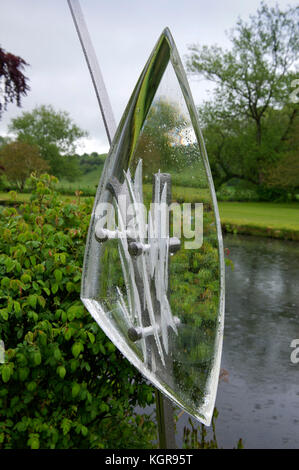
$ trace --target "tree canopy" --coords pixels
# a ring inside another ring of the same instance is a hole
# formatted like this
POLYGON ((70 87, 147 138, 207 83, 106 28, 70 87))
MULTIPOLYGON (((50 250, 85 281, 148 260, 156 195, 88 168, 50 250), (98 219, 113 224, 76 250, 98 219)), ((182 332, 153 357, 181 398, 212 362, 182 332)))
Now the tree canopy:
POLYGON ((16 136, 19 141, 25 142, 36 145, 39 149, 41 155, 49 164, 52 174, 61 177, 75 175, 77 171, 76 164, 76 159, 70 157, 74 154, 77 141, 88 134, 74 123, 67 112, 63 111, 55 111, 52 106, 41 105, 37 107, 30 112, 23 112, 19 117, 12 119, 9 129, 16 136))
POLYGON ((214 176, 218 185, 233 177, 243 178, 259 184, 264 182, 269 167, 276 164, 289 149, 290 137, 294 133, 298 120, 298 104, 291 99, 293 82, 296 76, 296 63, 298 59, 299 45, 298 27, 299 7, 290 7, 283 12, 278 6, 271 8, 263 2, 255 15, 251 16, 248 22, 239 19, 235 28, 230 32, 231 50, 224 50, 218 46, 200 46, 194 45, 189 48, 190 53, 187 59, 187 67, 189 71, 211 81, 215 84, 213 99, 200 107, 199 112, 214 176))
POLYGON ((26 95, 29 90, 28 79, 23 73, 24 68, 29 65, 22 58, 6 51, 0 47, 0 120, 4 110, 6 110, 8 103, 16 102, 17 106, 21 106, 21 98, 26 95))
POLYGON ((47 171, 49 169, 49 165, 41 157, 37 146, 31 145, 25 142, 12 142, 1 147, 0 152, 0 165, 4 174, 5 174, 8 180, 17 185, 20 190, 23 191, 26 180, 34 171, 37 175, 47 171))
POLYGON ((178 150, 179 145, 174 145, 176 137, 185 126, 185 119, 176 104, 164 99, 154 101, 149 111, 135 152, 136 164, 139 158, 143 158, 146 154, 150 153, 151 159, 145 158, 143 164, 143 174, 148 176, 159 169, 166 172, 170 167, 180 167, 180 156, 178 150))

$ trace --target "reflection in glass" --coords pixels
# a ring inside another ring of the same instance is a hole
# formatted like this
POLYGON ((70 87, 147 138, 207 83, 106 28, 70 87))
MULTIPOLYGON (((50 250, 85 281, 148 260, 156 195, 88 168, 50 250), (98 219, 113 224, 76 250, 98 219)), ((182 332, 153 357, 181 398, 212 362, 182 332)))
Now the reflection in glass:
POLYGON ((169 31, 164 30, 140 77, 119 126, 106 162, 97 193, 88 236, 85 258, 81 298, 97 322, 128 359, 156 386, 176 403, 205 424, 210 424, 216 395, 221 355, 224 308, 224 273, 222 239, 216 199, 204 146, 198 125, 195 109, 182 65, 169 31))

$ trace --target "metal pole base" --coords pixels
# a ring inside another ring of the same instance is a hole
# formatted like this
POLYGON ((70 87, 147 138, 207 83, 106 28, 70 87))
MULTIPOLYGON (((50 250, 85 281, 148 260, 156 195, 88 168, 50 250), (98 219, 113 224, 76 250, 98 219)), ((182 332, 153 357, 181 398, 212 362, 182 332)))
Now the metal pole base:
POLYGON ((159 439, 159 449, 176 449, 175 433, 174 412, 172 404, 169 399, 164 396, 160 391, 156 390, 156 409, 158 429, 159 439))

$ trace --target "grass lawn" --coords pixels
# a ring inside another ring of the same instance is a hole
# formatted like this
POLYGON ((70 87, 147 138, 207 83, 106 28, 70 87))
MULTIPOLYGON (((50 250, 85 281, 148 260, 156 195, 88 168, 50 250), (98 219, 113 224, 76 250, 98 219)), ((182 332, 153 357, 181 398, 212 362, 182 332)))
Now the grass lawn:
MULTIPOLYGON (((16 196, 16 202, 27 202, 30 200, 31 194, 23 193, 17 193, 16 196)), ((0 193, 0 205, 1 203, 5 203, 8 201, 12 201, 12 199, 11 195, 7 192, 2 192, 4 193, 0 193)))
POLYGON ((101 171, 97 169, 92 171, 88 173, 79 177, 76 181, 72 182, 70 182, 66 180, 60 180, 57 187, 62 189, 71 191, 75 192, 78 189, 88 189, 95 192, 98 185, 101 173, 101 171))
MULTIPOLYGON (((0 205, 3 204, 7 204, 8 202, 13 205, 14 203, 18 203, 29 202, 30 200, 31 194, 29 193, 17 193, 15 199, 12 199, 11 195, 7 192, 3 193, 0 193, 0 205)), ((65 200, 70 200, 74 199, 75 195, 76 194, 72 195, 60 195, 61 198, 65 200)))
POLYGON ((299 203, 281 203, 259 202, 219 202, 219 209, 222 223, 228 223, 244 225, 244 224, 279 229, 299 230, 299 203))
POLYGON ((219 202, 219 209, 222 226, 225 231, 248 234, 295 240, 299 241, 299 203, 281 203, 259 202, 219 202))
MULTIPOLYGON (((210 193, 208 189, 194 188, 180 186, 176 186, 172 185, 172 199, 176 201, 182 202, 187 201, 191 203, 202 202, 208 202, 210 199, 210 193)), ((152 184, 144 184, 144 195, 150 199, 151 199, 152 195, 152 184)))

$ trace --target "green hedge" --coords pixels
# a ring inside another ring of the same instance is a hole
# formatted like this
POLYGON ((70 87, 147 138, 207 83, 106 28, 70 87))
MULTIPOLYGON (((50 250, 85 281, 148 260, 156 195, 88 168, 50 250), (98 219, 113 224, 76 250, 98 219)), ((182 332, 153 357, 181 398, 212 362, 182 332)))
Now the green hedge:
POLYGON ((83 255, 92 202, 75 197, 70 203, 58 198, 53 188, 57 182, 55 178, 45 175, 39 180, 32 178, 35 188, 30 201, 18 207, 0 207, 0 338, 5 344, 5 363, 0 364, 0 449, 15 448, 126 448, 151 447, 151 440, 156 438, 154 425, 148 416, 139 417, 134 414, 134 407, 151 404, 154 398, 152 389, 106 337, 79 300, 83 255))

